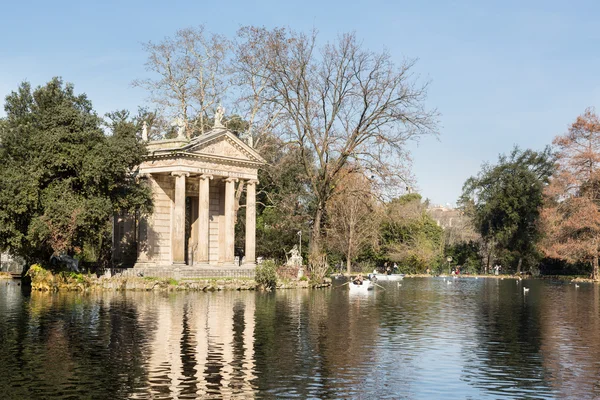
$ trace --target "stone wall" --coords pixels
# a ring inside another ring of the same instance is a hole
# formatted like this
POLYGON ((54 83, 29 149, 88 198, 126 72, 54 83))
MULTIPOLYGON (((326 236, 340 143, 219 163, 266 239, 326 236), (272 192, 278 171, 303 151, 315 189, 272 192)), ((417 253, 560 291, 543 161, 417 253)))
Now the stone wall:
POLYGON ((137 276, 161 278, 167 279, 172 278, 177 280, 184 279, 219 278, 249 278, 253 279, 255 276, 255 268, 208 268, 186 267, 158 267, 141 267, 132 269, 124 268, 114 268, 106 272, 112 276, 119 275, 126 277, 132 277, 137 276))

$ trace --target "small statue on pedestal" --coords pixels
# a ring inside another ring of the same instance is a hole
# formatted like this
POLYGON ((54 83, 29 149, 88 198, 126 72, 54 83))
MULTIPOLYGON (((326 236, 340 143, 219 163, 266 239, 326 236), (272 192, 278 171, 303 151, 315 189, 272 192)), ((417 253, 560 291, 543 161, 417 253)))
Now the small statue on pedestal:
POLYGON ((286 264, 287 266, 296 267, 302 267, 303 261, 302 256, 301 256, 299 251, 297 245, 292 246, 294 247, 287 253, 291 255, 286 264))

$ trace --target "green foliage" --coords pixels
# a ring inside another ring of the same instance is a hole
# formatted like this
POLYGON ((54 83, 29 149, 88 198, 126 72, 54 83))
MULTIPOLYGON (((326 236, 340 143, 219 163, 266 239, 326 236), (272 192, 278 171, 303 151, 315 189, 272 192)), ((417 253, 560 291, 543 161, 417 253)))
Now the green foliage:
MULTIPOLYGON (((259 184, 257 188, 256 251, 261 256, 274 259, 283 264, 286 260, 286 252, 299 243, 300 238, 297 232, 302 231, 302 253, 304 260, 308 260, 307 253, 310 227, 308 223, 310 219, 308 207, 311 198, 303 169, 300 163, 300 148, 285 145, 277 139, 271 137, 263 139, 261 154, 269 164, 259 171, 259 184)), ((243 247, 242 239, 244 238, 245 208, 240 208, 237 227, 239 233, 235 238, 239 238, 238 247, 243 247)), ((244 204, 246 199, 242 199, 240 204, 244 204)))
MULTIPOLYGON (((453 266, 459 265, 461 268, 461 273, 476 274, 480 272, 481 265, 480 246, 478 242, 472 241, 467 242, 460 242, 446 247, 445 252, 446 257, 451 256, 453 260, 452 263, 453 266)), ((447 272, 448 265, 443 260, 440 266, 441 266, 441 270, 447 272)))
POLYGON ((6 118, 0 126, 0 160, 0 247, 31 261, 46 263, 51 254, 80 254, 85 245, 94 248, 89 254, 109 254, 101 249, 110 248, 110 218, 114 212, 122 210, 147 212, 152 208, 149 188, 136 180, 135 171, 145 153, 145 146, 135 137, 139 128, 124 111, 110 114, 106 128, 110 135, 104 133, 102 119, 97 116, 86 96, 75 94, 73 85, 64 83, 57 77, 44 86, 34 89, 26 82, 8 96, 5 104, 6 118))
POLYGON ((255 280, 258 285, 265 289, 270 290, 275 289, 277 282, 277 268, 275 262, 271 260, 266 260, 260 264, 256 265, 255 280))
POLYGON ((421 196, 417 194, 409 194, 393 200, 386 205, 386 216, 380 230, 382 250, 377 258, 381 261, 397 262, 402 273, 423 273, 427 268, 438 264, 442 254, 443 230, 426 212, 427 203, 422 201, 421 196))
POLYGON ((26 275, 31 281, 32 290, 42 290, 46 291, 51 290, 57 290, 62 287, 68 290, 79 290, 91 286, 91 281, 90 277, 82 274, 63 270, 53 272, 47 269, 45 269, 39 264, 33 264, 27 271, 26 275))
POLYGON ((176 286, 180 283, 175 279, 173 278, 169 278, 167 281, 168 284, 172 286, 176 286))
POLYGON ((460 201, 464 209, 472 218, 475 228, 486 242, 494 244, 498 255, 503 252, 505 257, 520 260, 534 259, 536 255, 536 244, 540 238, 538 228, 539 212, 542 205, 542 191, 554 169, 554 157, 549 148, 541 152, 529 150, 522 151, 515 147, 509 156, 501 155, 497 165, 484 165, 478 176, 469 178, 465 183, 460 201))

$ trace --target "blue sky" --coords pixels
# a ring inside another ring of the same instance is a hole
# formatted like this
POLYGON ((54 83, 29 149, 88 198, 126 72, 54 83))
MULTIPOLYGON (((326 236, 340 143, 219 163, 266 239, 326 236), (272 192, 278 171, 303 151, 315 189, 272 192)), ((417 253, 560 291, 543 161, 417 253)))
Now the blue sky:
POLYGON ((75 1, 40 1, 4 2, 0 19, 0 95, 2 99, 24 79, 38 86, 56 75, 74 83, 77 91, 87 93, 99 113, 125 108, 134 110, 145 102, 146 93, 131 87, 131 80, 144 76, 145 54, 140 46, 143 41, 159 41, 179 28, 202 24, 210 31, 230 36, 242 25, 286 26, 299 30, 318 29, 323 42, 342 33, 354 30, 368 48, 375 50, 387 49, 400 62, 403 57, 419 58, 415 71, 431 82, 427 105, 441 112, 439 138, 425 138, 412 146, 413 168, 420 192, 435 203, 455 203, 466 178, 478 172, 483 161, 495 161, 499 153, 507 152, 516 144, 525 148, 541 149, 560 133, 587 107, 598 105, 600 98, 600 55, 597 45, 600 34, 597 24, 600 1, 370 1, 366 2, 322 1, 287 2, 281 1, 122 1, 97 2, 75 1))

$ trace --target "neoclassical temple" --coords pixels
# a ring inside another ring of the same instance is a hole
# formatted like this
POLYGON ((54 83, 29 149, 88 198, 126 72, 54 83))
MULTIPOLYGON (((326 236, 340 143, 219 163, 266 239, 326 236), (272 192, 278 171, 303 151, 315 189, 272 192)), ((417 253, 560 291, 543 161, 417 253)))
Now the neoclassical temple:
POLYGON ((187 271, 221 268, 231 268, 238 265, 249 268, 255 268, 256 189, 258 168, 266 163, 261 156, 247 143, 221 125, 220 119, 216 119, 215 126, 212 130, 191 140, 186 140, 181 127, 177 139, 160 140, 148 142, 149 154, 139 168, 139 174, 149 180, 153 191, 154 209, 152 215, 139 219, 123 216, 115 216, 114 227, 114 264, 121 266, 133 265, 135 269, 151 271, 158 275, 169 275, 169 268, 187 271), (246 190, 245 219, 245 236, 243 252, 235 249, 236 192, 246 190))

